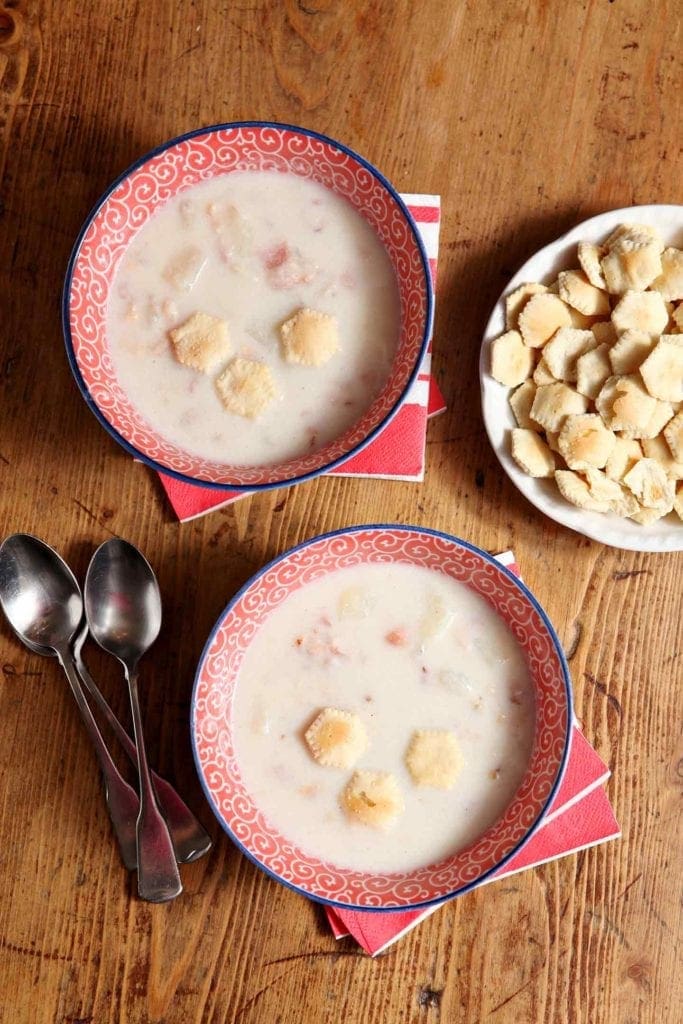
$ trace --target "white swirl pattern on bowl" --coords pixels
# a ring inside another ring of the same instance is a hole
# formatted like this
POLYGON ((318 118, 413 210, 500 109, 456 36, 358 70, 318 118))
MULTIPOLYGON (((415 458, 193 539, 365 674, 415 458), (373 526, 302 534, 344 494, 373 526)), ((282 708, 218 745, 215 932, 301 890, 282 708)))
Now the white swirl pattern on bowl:
POLYGON ((216 130, 181 140, 157 153, 125 177, 95 213, 78 249, 70 281, 68 319, 75 360, 84 385, 96 407, 118 434, 146 458, 171 471, 196 480, 226 486, 254 487, 271 485, 323 471, 331 464, 354 453, 396 409, 410 382, 427 339, 430 283, 417 236, 397 201, 379 179, 349 153, 322 139, 285 128, 239 126, 216 130), (348 199, 375 230, 387 250, 398 279, 401 308, 401 333, 391 375, 382 391, 358 423, 323 449, 271 467, 230 466, 193 455, 160 436, 129 401, 116 377, 106 342, 106 307, 109 288, 119 262, 130 241, 161 204, 193 184, 245 168, 290 171, 319 182, 348 199))
POLYGON ((362 908, 400 909, 441 899, 476 882, 512 853, 538 821, 558 781, 564 761, 571 714, 563 658, 545 618, 514 579, 496 563, 451 537, 416 528, 390 527, 363 527, 317 538, 286 554, 255 577, 226 611, 206 649, 198 669, 193 698, 192 723, 193 743, 200 777, 217 818, 257 863, 281 880, 317 900, 362 908), (342 869, 309 856, 269 825, 244 786, 233 745, 230 716, 240 666, 251 639, 272 610, 296 590, 315 579, 348 565, 384 561, 405 562, 445 573, 477 591, 506 622, 524 650, 535 689, 537 713, 535 740, 530 765, 514 798, 501 819, 472 844, 442 862, 407 874, 374 875, 342 869))

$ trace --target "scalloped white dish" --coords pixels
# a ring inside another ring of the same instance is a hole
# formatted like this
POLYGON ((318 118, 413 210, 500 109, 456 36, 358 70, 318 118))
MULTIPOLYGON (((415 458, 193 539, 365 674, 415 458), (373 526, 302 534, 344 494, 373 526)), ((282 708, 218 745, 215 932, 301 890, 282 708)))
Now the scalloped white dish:
POLYGON ((552 480, 536 479, 525 474, 512 459, 509 446, 509 432, 516 424, 509 402, 510 389, 496 382, 490 375, 490 343, 505 330, 505 296, 521 284, 528 282, 546 283, 554 279, 560 271, 577 265, 576 246, 582 239, 601 243, 615 227, 624 222, 646 223, 656 227, 668 245, 683 246, 683 205, 644 205, 613 210, 583 221, 566 234, 540 250, 524 264, 509 282, 496 303, 485 330, 480 357, 480 381, 483 418, 488 437, 502 467, 519 491, 538 509, 556 522, 603 544, 630 550, 659 552, 683 550, 683 525, 674 513, 648 526, 644 526, 612 514, 604 514, 581 510, 565 501, 552 480))

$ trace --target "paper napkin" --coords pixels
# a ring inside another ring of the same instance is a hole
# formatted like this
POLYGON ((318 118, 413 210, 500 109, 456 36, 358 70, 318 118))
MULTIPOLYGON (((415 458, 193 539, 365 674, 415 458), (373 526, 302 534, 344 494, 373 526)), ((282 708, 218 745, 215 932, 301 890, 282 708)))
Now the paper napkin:
MULTIPOLYGON (((569 759, 563 780, 541 824, 532 837, 504 867, 480 884, 485 884, 620 836, 620 830, 605 792, 600 787, 609 779, 610 771, 585 738, 575 721, 572 731, 569 759)), ((360 912, 326 908, 327 918, 335 938, 352 936, 367 953, 373 956, 378 955, 443 905, 444 901, 423 910, 399 912, 360 912)), ((517 575, 521 574, 511 551, 495 557, 517 575)))
MULTIPOLYGON (((418 375, 399 410, 390 423, 364 450, 333 471, 334 475, 420 482, 424 478, 427 419, 445 410, 445 401, 431 373, 431 340, 418 375)), ((160 481, 179 520, 187 521, 237 501, 252 492, 238 491, 218 491, 183 482, 159 472, 160 481)), ((425 247, 434 284, 436 275, 440 221, 440 197, 431 195, 403 194, 403 198, 415 221, 425 247)))

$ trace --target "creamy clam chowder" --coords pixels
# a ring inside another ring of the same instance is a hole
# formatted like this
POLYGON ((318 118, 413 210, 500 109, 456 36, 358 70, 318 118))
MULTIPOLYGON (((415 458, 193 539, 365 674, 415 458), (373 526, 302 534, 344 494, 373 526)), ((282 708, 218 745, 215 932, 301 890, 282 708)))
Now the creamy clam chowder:
POLYGON ((248 649, 238 675, 233 712, 235 749, 245 785, 271 825, 307 853, 346 868, 372 872, 400 872, 435 863, 474 840, 505 811, 520 783, 531 756, 536 706, 524 654, 503 621, 478 594, 443 574, 410 564, 363 564, 341 569, 295 591, 267 617, 248 649))
POLYGON ((276 171, 238 171, 186 189, 157 210, 132 241, 120 263, 112 285, 107 324, 110 351, 121 386, 154 430, 192 454, 233 465, 267 465, 318 450, 350 428, 365 413, 388 379, 398 341, 400 313, 397 281, 390 260, 376 233, 346 200, 316 182, 276 171))

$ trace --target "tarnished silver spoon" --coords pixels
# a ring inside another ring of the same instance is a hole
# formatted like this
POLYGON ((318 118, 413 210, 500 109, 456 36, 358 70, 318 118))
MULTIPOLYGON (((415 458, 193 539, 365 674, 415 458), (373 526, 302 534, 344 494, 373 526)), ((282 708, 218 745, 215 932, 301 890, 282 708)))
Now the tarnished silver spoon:
POLYGON ((84 694, 73 664, 70 645, 79 628, 83 615, 83 603, 78 583, 68 567, 54 550, 31 534, 13 534, 0 545, 0 605, 16 634, 30 649, 57 657, 65 673, 99 761, 104 779, 106 802, 125 866, 134 871, 137 865, 135 824, 139 808, 138 796, 118 772, 98 728, 84 694))
POLYGON ((158 804, 149 769, 139 702, 137 682, 139 660, 157 638, 161 624, 161 600, 156 578, 150 565, 133 545, 116 538, 102 544, 94 554, 88 569, 84 590, 86 617, 91 634, 104 650, 113 655, 122 663, 128 684, 134 729, 140 786, 140 810, 137 822, 138 891, 141 898, 155 902, 167 901, 181 894, 182 886, 169 829, 158 804))

